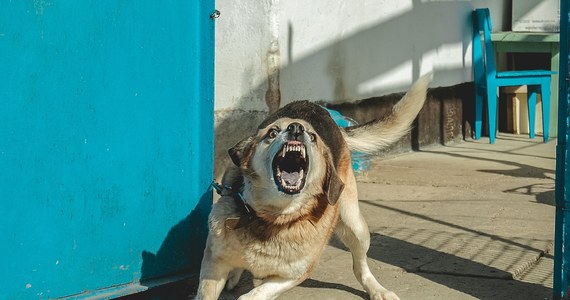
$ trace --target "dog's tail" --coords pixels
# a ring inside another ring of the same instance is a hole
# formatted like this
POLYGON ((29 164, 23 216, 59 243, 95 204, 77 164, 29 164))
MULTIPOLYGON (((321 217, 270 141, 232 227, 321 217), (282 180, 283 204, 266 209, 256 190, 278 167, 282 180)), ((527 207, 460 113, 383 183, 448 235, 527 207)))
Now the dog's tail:
POLYGON ((351 151, 355 151, 368 154, 374 154, 394 143, 410 131, 412 123, 423 106, 426 98, 427 88, 433 77, 431 72, 418 79, 404 96, 392 109, 392 113, 384 118, 375 120, 361 125, 345 128, 345 138, 351 151))

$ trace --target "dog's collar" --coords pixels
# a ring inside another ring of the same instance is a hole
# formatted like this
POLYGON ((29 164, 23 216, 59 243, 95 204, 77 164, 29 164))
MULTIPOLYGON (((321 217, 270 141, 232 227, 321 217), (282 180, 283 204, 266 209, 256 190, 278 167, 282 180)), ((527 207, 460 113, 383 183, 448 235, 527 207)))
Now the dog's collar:
POLYGON ((257 216, 255 212, 251 206, 247 204, 242 194, 243 189, 243 185, 236 191, 232 186, 228 185, 222 186, 214 181, 213 181, 211 185, 221 197, 228 196, 233 198, 234 202, 238 208, 240 212, 240 216, 226 218, 225 223, 226 228, 231 230, 240 228, 248 224, 254 220, 257 216))

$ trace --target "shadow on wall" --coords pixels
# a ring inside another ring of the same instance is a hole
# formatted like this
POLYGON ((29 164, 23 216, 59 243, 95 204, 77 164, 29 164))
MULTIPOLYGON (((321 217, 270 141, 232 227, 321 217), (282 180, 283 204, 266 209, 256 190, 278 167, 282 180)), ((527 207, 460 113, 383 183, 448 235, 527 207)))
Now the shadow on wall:
MULTIPOLYGON (((395 83, 386 90, 380 91, 366 89, 366 84, 371 82, 406 64, 410 64, 413 80, 419 78, 421 70, 429 68, 421 65, 425 55, 437 53, 442 45, 461 45, 463 60, 460 64, 445 64, 433 66, 436 79, 440 82, 460 82, 462 78, 470 78, 471 68, 465 69, 465 57, 470 57, 469 47, 471 36, 471 12, 475 3, 469 1, 447 2, 428 2, 414 0, 412 9, 400 15, 345 37, 305 57, 295 60, 293 56, 294 28, 288 25, 288 37, 284 39, 289 42, 286 55, 289 59, 289 64, 279 70, 281 100, 280 107, 295 100, 305 99, 337 103, 358 100, 392 92, 406 90, 409 83, 395 83), (453 36, 444 35, 439 33, 449 31, 450 24, 446 22, 439 22, 432 17, 446 13, 452 15, 461 12, 454 20, 460 33, 453 36), (361 57, 371 58, 368 60, 358 59, 361 57)), ((254 99, 264 99, 268 84, 265 80, 235 104, 235 111, 216 111, 215 152, 215 176, 220 178, 222 170, 229 162, 226 150, 248 135, 253 134, 258 124, 267 116, 266 107, 253 111, 239 110, 254 99)), ((510 5, 510 1, 502 3, 504 12, 510 5)), ((382 115, 375 115, 376 119, 382 115)))
MULTIPOLYGON (((297 87, 302 87, 301 91, 313 91, 314 100, 324 100, 336 102, 352 101, 376 96, 380 93, 385 94, 404 91, 409 87, 409 83, 394 83, 380 91, 366 88, 367 84, 408 63, 411 69, 411 78, 415 79, 419 78, 421 69, 429 70, 429 66, 422 67, 422 61, 428 53, 436 53, 442 45, 461 45, 463 57, 468 54, 471 34, 470 15, 472 4, 468 2, 426 2, 414 0, 412 9, 385 21, 345 37, 310 55, 292 63, 281 70, 281 88, 283 96, 282 105, 306 95, 297 93, 297 87), (448 16, 458 14, 454 21, 461 32, 455 36, 444 35, 440 32, 446 32, 450 29, 448 22, 439 22, 432 17, 447 13, 448 16), (318 91, 319 87, 332 85, 333 91, 318 91), (323 94, 328 98, 332 94, 332 99, 324 99, 323 94), (318 76, 325 73, 328 77, 318 76), (456 36, 462 37, 459 41, 456 36)), ((468 70, 464 70, 465 61, 460 65, 435 66, 437 80, 457 82, 457 78, 463 78, 468 70)), ((290 35, 294 34, 291 29, 290 35)))
POLYGON ((156 254, 148 251, 141 251, 142 258, 141 275, 139 283, 148 289, 139 291, 118 298, 124 300, 163 299, 187 299, 191 292, 196 290, 196 286, 189 284, 197 281, 207 237, 208 231, 208 218, 212 204, 212 191, 210 187, 201 197, 197 205, 188 216, 170 229, 156 254))
POLYGON ((202 196, 193 211, 184 219, 170 229, 162 244, 156 254, 146 251, 142 251, 141 283, 142 285, 151 280, 169 275, 183 274, 187 271, 194 273, 199 270, 202 258, 203 249, 206 242, 207 234, 207 223, 212 201, 212 192, 209 188, 202 196), (184 266, 183 270, 180 266, 184 266))

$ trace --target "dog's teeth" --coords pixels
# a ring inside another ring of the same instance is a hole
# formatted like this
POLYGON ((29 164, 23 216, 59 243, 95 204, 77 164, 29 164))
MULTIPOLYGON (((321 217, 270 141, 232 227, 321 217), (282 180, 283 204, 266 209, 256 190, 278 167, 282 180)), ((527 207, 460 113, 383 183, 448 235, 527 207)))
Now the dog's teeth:
POLYGON ((295 185, 294 189, 295 187, 295 189, 299 189, 301 185, 302 180, 300 178, 295 185))
POLYGON ((295 145, 285 144, 287 145, 283 146, 281 156, 283 157, 285 156, 287 152, 292 152, 290 151, 296 152, 300 152, 302 158, 305 158, 306 154, 306 147, 305 149, 304 145, 295 145))
POLYGON ((298 182, 300 183, 302 178, 303 178, 304 174, 304 170, 302 168, 299 173, 299 178, 300 178, 298 182))

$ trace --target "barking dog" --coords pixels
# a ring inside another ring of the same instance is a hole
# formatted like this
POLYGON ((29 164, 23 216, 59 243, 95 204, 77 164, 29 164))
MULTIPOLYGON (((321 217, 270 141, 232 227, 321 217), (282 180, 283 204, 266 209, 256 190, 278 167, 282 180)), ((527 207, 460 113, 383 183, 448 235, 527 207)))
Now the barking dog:
POLYGON ((355 178, 351 166, 351 151, 373 154, 393 143, 406 134, 425 101, 427 87, 431 79, 431 73, 419 79, 402 99, 394 106, 390 115, 385 118, 345 129, 338 127, 324 108, 306 101, 292 102, 271 115, 259 125, 257 133, 242 140, 229 150, 230 157, 236 166, 228 169, 224 175, 222 196, 214 205, 209 218, 209 233, 201 269, 199 286, 196 299, 217 299, 224 286, 229 289, 235 287, 243 271, 248 270, 260 284, 238 299, 275 299, 283 292, 296 286, 309 277, 315 267, 324 248, 334 232, 352 253, 354 274, 372 299, 398 299, 397 295, 380 285, 369 269, 366 258, 370 240, 368 228, 359 210, 355 178))

